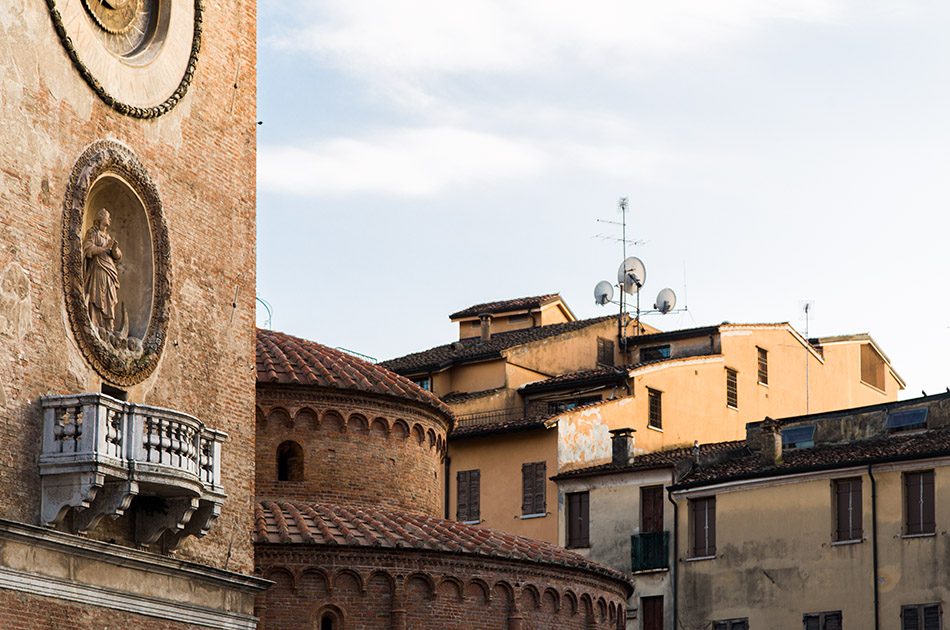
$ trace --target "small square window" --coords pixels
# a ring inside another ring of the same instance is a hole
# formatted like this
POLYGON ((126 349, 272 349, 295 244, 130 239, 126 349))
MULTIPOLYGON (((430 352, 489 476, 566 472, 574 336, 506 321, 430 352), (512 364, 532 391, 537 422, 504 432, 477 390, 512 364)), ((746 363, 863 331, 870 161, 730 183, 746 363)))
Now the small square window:
POLYGON ((810 448, 814 446, 815 425, 806 425, 804 426, 792 427, 782 430, 781 434, 784 449, 799 449, 810 448))
POLYGON ((832 612, 808 613, 803 616, 803 622, 804 630, 842 630, 842 615, 841 611, 834 611, 832 612))
POLYGON ((758 379, 758 383, 766 385, 768 384, 768 354, 767 350, 757 347, 757 359, 758 369, 757 373, 758 379))
POLYGON ((926 428, 927 424, 928 407, 899 411, 888 414, 885 423, 885 428, 890 432, 896 432, 907 431, 926 428))
POLYGON ((648 388, 649 410, 649 415, 648 422, 650 427, 662 429, 662 392, 648 388))
POLYGON ((737 373, 736 369, 726 368, 726 400, 727 406, 734 409, 738 409, 737 373))

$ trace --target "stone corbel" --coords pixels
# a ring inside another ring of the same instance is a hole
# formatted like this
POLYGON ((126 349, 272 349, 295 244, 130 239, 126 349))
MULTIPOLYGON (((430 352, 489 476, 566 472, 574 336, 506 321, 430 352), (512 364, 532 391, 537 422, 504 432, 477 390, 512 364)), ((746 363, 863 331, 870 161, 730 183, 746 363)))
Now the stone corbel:
POLYGON ((163 511, 147 512, 138 512, 136 520, 136 542, 140 545, 150 545, 156 543, 166 531, 173 535, 177 534, 183 530, 199 506, 199 499, 195 497, 184 497, 182 498, 169 498, 164 500, 164 507, 163 511))
POLYGON ((95 528, 104 517, 115 519, 123 515, 138 492, 138 484, 133 481, 107 482, 96 494, 94 501, 86 508, 75 511, 73 519, 73 529, 75 533, 83 535, 95 528))
POLYGON ((62 522, 70 508, 84 509, 89 507, 94 501, 99 490, 105 484, 105 475, 97 472, 72 472, 68 473, 42 476, 41 481, 41 521, 45 527, 55 527, 62 522))
POLYGON ((210 530, 213 521, 220 515, 222 506, 221 502, 217 501, 210 501, 202 499, 198 507, 191 516, 187 523, 179 532, 175 533, 170 532, 165 539, 167 547, 170 551, 176 549, 185 537, 192 535, 200 538, 206 535, 210 530))

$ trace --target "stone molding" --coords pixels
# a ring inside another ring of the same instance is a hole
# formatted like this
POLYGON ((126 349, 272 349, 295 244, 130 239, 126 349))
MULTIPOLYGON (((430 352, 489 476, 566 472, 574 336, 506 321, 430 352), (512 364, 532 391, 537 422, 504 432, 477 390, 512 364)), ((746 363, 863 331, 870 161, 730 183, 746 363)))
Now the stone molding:
POLYGON ((152 373, 156 367, 165 343, 170 310, 172 274, 170 239, 158 190, 150 176, 131 150, 115 141, 101 140, 89 145, 73 166, 65 195, 62 246, 62 266, 65 300, 71 328, 85 358, 103 378, 117 385, 128 386, 139 383, 152 373), (152 258, 152 302, 147 329, 143 339, 141 354, 132 360, 123 357, 93 332, 86 305, 83 285, 84 261, 82 250, 83 224, 88 194, 96 180, 104 174, 117 174, 131 187, 144 206, 151 232, 152 258))
MULTIPOLYGON (((195 74, 201 45, 203 4, 201 0, 194 0, 194 28, 190 51, 185 70, 175 90, 162 102, 153 106, 145 107, 132 105, 123 101, 119 96, 109 92, 83 60, 64 24, 64 20, 57 6, 57 0, 46 0, 54 28, 75 68, 100 99, 117 112, 134 118, 149 119, 158 117, 172 110, 186 94, 195 74)), ((174 2, 186 2, 189 0, 170 0, 174 2)))
POLYGON ((236 596, 251 597, 269 587, 269 582, 260 578, 170 558, 10 521, 0 520, 0 541, 5 551, 0 566, 0 588, 22 592, 31 595, 61 599, 69 604, 88 605, 221 630, 251 630, 257 627, 257 620, 254 616, 235 610, 226 610, 181 600, 171 591, 168 599, 106 586, 108 570, 84 571, 85 581, 80 583, 68 578, 69 572, 56 576, 55 571, 63 571, 58 562, 37 564, 31 553, 17 567, 17 554, 12 551, 17 546, 59 554, 75 561, 88 561, 127 571, 139 571, 143 576, 154 575, 200 584, 206 592, 221 591, 234 594, 226 598, 230 601, 236 596))

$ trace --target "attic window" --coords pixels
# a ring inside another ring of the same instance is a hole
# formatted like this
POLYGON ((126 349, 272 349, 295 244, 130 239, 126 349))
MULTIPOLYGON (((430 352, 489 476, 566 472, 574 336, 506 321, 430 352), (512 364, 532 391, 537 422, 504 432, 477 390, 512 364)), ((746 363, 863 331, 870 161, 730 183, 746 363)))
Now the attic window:
POLYGON ((431 380, 429 376, 424 376, 422 377, 413 378, 412 382, 424 390, 431 391, 431 380))
POLYGON ((815 424, 803 426, 793 427, 782 430, 782 441, 784 449, 802 449, 814 447, 815 424))
POLYGON ((888 413, 885 424, 885 428, 891 432, 896 432, 907 431, 926 428, 926 423, 928 412, 928 407, 921 408, 888 413))
POLYGON ((665 345, 640 348, 640 361, 643 362, 666 359, 670 358, 671 354, 671 348, 669 344, 665 345))

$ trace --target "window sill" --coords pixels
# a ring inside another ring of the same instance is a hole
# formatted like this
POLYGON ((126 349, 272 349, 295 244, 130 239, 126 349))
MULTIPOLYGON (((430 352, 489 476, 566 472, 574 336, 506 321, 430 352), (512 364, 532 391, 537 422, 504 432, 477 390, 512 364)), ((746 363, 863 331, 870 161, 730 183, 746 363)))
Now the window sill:
POLYGON ((770 385, 766 382, 761 382, 760 380, 757 384, 764 387, 768 388, 769 386, 770 385))
POLYGON ((702 561, 713 560, 718 557, 715 555, 707 555, 709 556, 689 557, 683 559, 683 562, 697 562, 702 561))
POLYGON ((481 523, 482 522, 480 519, 478 520, 460 521, 462 524, 467 525, 477 525, 481 523))
POLYGON ((646 569, 635 571, 631 571, 631 575, 639 575, 659 573, 665 573, 669 572, 668 566, 663 568, 650 569, 646 569))
POLYGON ((857 544, 861 544, 867 540, 863 538, 858 539, 844 540, 837 541, 833 541, 831 544, 832 547, 841 546, 845 546, 857 544))
POLYGON ((517 517, 521 520, 529 520, 534 519, 543 518, 549 515, 549 513, 537 513, 535 514, 524 514, 517 517))
POLYGON ((565 548, 571 550, 590 549, 590 545, 588 542, 587 544, 579 545, 566 545, 565 548))
POLYGON ((738 407, 727 404, 726 406, 728 410, 729 409, 734 411, 738 411, 738 407))
POLYGON ((862 379, 861 378, 860 383, 877 392, 882 394, 886 394, 885 390, 880 388, 873 384, 867 382, 862 379))
POLYGON ((903 534, 900 538, 907 539, 932 538, 936 538, 936 532, 926 532, 928 533, 907 534, 903 534))
POLYGON ((651 430, 663 433, 664 432, 662 428, 661 427, 657 427, 647 424, 647 428, 651 430))

